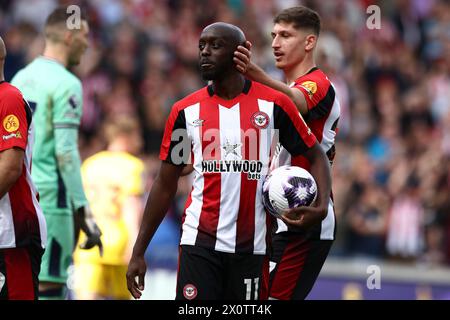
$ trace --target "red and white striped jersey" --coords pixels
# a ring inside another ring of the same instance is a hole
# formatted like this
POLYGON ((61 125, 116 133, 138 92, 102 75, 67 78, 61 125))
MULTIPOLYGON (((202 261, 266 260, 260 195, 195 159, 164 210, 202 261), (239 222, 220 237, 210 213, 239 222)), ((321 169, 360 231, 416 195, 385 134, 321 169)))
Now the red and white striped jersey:
POLYGON ((33 140, 33 131, 31 121, 31 111, 18 89, 6 82, 0 82, 0 152, 16 147, 24 150, 25 154, 22 171, 20 177, 4 196, 0 200, 0 249, 7 248, 23 247, 35 242, 40 244, 44 249, 47 239, 45 219, 38 202, 38 193, 31 179, 31 156, 33 140))
MULTIPOLYGON (((322 148, 327 155, 331 164, 335 156, 335 139, 340 112, 340 105, 336 95, 334 87, 326 75, 319 68, 315 67, 294 82, 289 87, 299 89, 303 94, 307 103, 308 113, 303 118, 316 137, 322 148)), ((317 239, 328 240, 334 239, 336 226, 333 201, 331 197, 329 205, 328 215, 322 222, 321 226, 312 233, 312 237, 317 239)), ((310 165, 307 159, 300 156, 293 159, 286 149, 278 147, 274 159, 271 165, 271 169, 284 165, 294 165, 302 167, 309 170, 310 165)), ((276 233, 286 231, 289 229, 282 220, 278 219, 277 222, 278 225, 276 233)))
POLYGON ((266 254, 267 232, 270 222, 262 203, 262 183, 268 171, 271 156, 278 141, 294 156, 302 154, 316 143, 316 139, 299 115, 295 106, 287 96, 264 85, 246 80, 243 92, 232 100, 225 100, 215 95, 212 86, 205 87, 175 104, 167 122, 159 159, 175 164, 184 164, 192 159, 195 173, 192 190, 186 203, 182 221, 182 231, 181 244, 201 246, 223 252, 234 253, 266 254))

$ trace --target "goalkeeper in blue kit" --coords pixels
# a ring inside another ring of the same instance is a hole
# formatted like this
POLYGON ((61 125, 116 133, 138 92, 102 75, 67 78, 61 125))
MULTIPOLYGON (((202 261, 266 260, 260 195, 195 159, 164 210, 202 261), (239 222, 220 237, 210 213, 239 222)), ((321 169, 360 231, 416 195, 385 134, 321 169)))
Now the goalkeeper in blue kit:
POLYGON ((93 219, 83 188, 80 168, 81 164, 78 147, 78 130, 82 113, 82 88, 80 80, 65 68, 78 64, 88 45, 88 36, 89 28, 86 20, 81 15, 78 28, 69 29, 68 20, 71 16, 63 6, 52 12, 47 19, 45 27, 45 49, 43 54, 17 73, 11 83, 20 89, 32 108, 36 132, 32 158, 32 177, 38 189, 41 205, 46 219, 48 231, 48 240, 41 266, 39 292, 39 299, 64 299, 68 274, 67 270, 72 261, 72 254, 78 238, 79 228, 87 235, 87 239, 80 247, 86 249, 98 246, 101 254, 102 246, 100 238, 101 233, 93 219))

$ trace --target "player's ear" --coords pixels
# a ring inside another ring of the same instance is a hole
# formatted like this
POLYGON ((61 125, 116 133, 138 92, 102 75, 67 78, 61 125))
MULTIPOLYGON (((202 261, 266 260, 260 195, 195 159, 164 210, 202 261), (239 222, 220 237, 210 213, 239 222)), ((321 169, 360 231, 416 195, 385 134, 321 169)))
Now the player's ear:
POLYGON ((316 45, 317 40, 317 36, 314 34, 308 34, 305 40, 305 51, 311 51, 316 45))
POLYGON ((67 45, 70 45, 72 43, 74 36, 74 32, 70 30, 65 30, 63 33, 62 38, 63 42, 67 45))

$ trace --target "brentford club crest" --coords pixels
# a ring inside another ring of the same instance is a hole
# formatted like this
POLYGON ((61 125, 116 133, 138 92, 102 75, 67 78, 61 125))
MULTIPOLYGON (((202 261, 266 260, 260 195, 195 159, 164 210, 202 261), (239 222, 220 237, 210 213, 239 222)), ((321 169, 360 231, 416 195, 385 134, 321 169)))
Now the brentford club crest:
POLYGON ((253 124, 256 128, 264 129, 265 128, 269 125, 269 120, 270 122, 269 116, 264 112, 263 112, 260 111, 253 114, 251 120, 253 124))
POLYGON ((194 285, 190 284, 186 284, 183 289, 183 293, 184 297, 188 300, 190 300, 194 299, 197 295, 197 289, 194 285))

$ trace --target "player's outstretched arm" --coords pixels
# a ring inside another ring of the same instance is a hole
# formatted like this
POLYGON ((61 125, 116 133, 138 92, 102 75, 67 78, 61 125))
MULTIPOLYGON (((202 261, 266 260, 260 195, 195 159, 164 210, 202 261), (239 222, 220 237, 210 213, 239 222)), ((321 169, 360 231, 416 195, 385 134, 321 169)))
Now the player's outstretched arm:
POLYGON ((309 161, 311 165, 310 167, 310 171, 317 184, 318 190, 317 198, 314 205, 309 207, 299 207, 288 210, 282 217, 283 221, 290 225, 306 229, 322 221, 326 216, 328 211, 328 207, 331 190, 331 173, 328 158, 318 143, 316 142, 314 146, 304 153, 304 155, 309 161))
POLYGON ((155 232, 165 216, 172 202, 177 190, 178 180, 181 174, 183 167, 170 164, 166 162, 162 162, 160 170, 157 177, 154 182, 144 210, 143 217, 140 228, 133 250, 132 256, 129 263, 126 276, 128 289, 134 298, 140 298, 144 289, 144 279, 147 268, 144 257, 145 251, 155 232), (136 280, 137 276, 138 282, 136 280))
POLYGON ((244 46, 238 46, 234 54, 234 60, 237 69, 247 77, 253 80, 266 85, 289 96, 296 106, 298 110, 302 115, 306 115, 308 111, 306 99, 301 91, 295 88, 291 88, 283 82, 272 78, 260 67, 251 61, 251 43, 247 40, 244 46))

